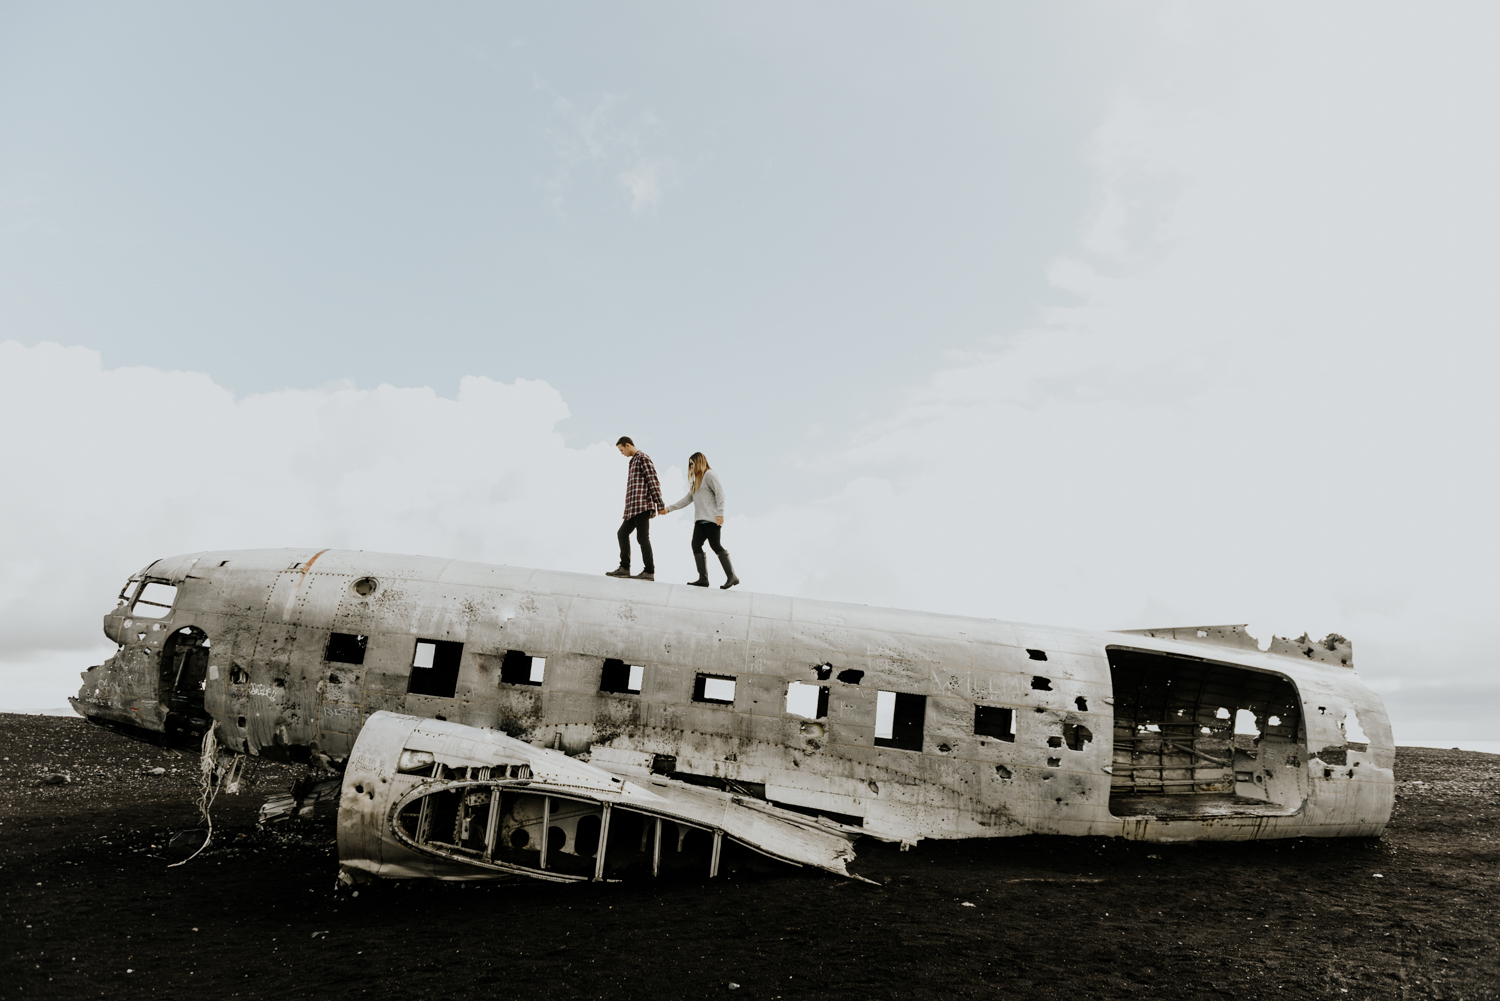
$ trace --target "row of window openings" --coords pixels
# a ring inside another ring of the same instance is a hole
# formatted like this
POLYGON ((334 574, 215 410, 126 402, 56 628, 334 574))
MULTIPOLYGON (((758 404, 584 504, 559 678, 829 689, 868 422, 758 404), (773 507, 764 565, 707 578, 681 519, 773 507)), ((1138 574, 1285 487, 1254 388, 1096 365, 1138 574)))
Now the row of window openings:
MULTIPOLYGON (((453 641, 417 640, 412 667, 420 669, 435 669, 440 678, 451 668, 455 676, 463 645, 453 641)), ((511 650, 502 658, 500 682, 508 684, 540 686, 544 680, 546 659, 511 650)), ((602 669, 600 691, 623 694, 640 694, 643 682, 643 667, 607 658, 602 669)), ((788 696, 789 711, 815 719, 827 716, 828 691, 826 687, 794 682, 788 696), (815 705, 816 712, 807 711, 815 705), (791 708, 794 703, 802 708, 791 708)), ((332 632, 325 653, 325 661, 358 665, 363 663, 367 642, 367 636, 332 632)), ((725 676, 699 675, 694 697, 696 701, 730 704, 734 702, 734 678, 725 676)), ((893 718, 895 693, 881 693, 892 698, 881 703, 877 718, 893 718)), ((857 684, 864 674, 860 671, 844 671, 839 680, 857 684)), ((1048 678, 1033 678, 1032 689, 1051 690, 1048 678)), ((831 674, 831 664, 818 671, 821 680, 831 674)), ((1040 651, 1028 651, 1042 659, 1046 656, 1040 651)))
MULTIPOLYGON (((927 696, 908 693, 877 691, 875 741, 878 746, 921 750, 927 696)), ((409 693, 450 698, 455 692, 463 644, 451 641, 417 640, 409 693)), ((791 681, 787 687, 786 712, 809 719, 824 719, 828 716, 830 689, 826 686, 791 681)), ((614 694, 640 694, 645 671, 641 665, 631 665, 617 659, 606 659, 602 665, 599 691, 614 694)), ((545 678, 545 658, 508 650, 501 661, 501 683, 540 686, 545 678)), ((974 734, 1009 742, 1015 741, 1015 716, 1013 708, 975 705, 974 734)), ((721 705, 734 705, 736 678, 701 673, 696 676, 692 698, 696 702, 721 705)), ((332 633, 325 657, 330 662, 362 664, 367 636, 332 633)), ((1066 745, 1078 751, 1092 738, 1085 726, 1064 726, 1064 735, 1050 738, 1051 747, 1066 745)))

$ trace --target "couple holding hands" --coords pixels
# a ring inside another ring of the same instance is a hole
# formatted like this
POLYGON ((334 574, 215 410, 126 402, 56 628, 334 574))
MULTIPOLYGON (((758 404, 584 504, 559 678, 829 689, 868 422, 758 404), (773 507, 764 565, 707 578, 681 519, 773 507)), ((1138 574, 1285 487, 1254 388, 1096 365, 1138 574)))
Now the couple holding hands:
POLYGON ((630 460, 627 478, 626 501, 622 524, 617 533, 620 551, 620 566, 606 575, 616 577, 630 577, 631 551, 629 537, 634 532, 641 550, 643 569, 634 579, 654 580, 654 561, 649 536, 649 519, 685 507, 690 501, 694 504, 695 524, 692 543, 698 578, 688 584, 709 587, 706 556, 702 547, 706 540, 718 556, 726 576, 722 589, 727 589, 739 583, 730 560, 730 554, 722 547, 720 537, 724 513, 724 493, 720 481, 701 452, 695 452, 688 461, 689 493, 674 504, 666 505, 662 497, 658 478, 650 457, 638 449, 630 437, 620 437, 617 449, 630 460))

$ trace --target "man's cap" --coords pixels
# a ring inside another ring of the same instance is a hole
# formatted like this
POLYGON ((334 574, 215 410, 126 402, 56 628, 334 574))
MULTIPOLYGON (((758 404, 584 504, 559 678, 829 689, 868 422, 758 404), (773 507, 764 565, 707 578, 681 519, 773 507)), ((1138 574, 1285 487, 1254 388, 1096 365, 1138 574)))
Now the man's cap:
POLYGON ((622 436, 617 442, 617 447, 623 445, 634 445, 633 440, 627 436, 622 436))

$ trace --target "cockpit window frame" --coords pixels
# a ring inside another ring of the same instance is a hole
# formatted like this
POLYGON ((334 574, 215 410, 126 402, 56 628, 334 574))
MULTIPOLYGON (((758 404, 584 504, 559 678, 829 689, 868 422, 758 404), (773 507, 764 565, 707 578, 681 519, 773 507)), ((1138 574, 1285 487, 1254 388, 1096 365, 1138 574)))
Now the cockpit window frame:
POLYGON ((174 609, 176 600, 180 592, 180 586, 159 578, 144 578, 142 587, 138 591, 134 600, 130 606, 131 613, 137 617, 157 619, 166 618, 174 609), (148 587, 153 584, 159 584, 173 589, 171 600, 168 604, 147 599, 145 595, 148 587), (143 613, 140 608, 143 604, 149 606, 153 609, 163 609, 159 614, 143 613))

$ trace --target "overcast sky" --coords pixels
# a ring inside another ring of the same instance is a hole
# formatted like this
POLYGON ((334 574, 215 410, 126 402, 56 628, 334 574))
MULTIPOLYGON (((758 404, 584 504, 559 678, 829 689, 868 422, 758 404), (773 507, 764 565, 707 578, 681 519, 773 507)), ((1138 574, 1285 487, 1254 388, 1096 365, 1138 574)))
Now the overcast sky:
MULTIPOLYGON (((609 442, 633 434, 677 489, 687 453, 706 451, 731 497, 724 539, 750 589, 1068 625, 1124 628, 1249 621, 1258 633, 1350 635, 1360 672, 1385 695, 1400 739, 1500 739, 1496 492, 1500 131, 1494 112, 1500 18, 1491 6, 1265 5, 1235 12, 1195 5, 874 5, 443 6, 0 5, 0 435, 0 708, 58 706, 104 647, 98 624, 122 578, 158 556, 209 548, 304 545, 416 552, 594 572, 610 567, 625 465, 609 442)), ((661 578, 688 579, 690 514, 656 523, 661 578)))

